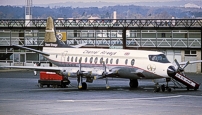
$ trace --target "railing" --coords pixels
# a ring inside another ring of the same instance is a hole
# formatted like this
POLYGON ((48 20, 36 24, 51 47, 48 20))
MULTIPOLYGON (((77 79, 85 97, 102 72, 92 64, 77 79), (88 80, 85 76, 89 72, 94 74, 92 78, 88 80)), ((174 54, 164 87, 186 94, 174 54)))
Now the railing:
MULTIPOLYGON (((112 29, 111 27, 113 27, 113 29, 126 27, 127 29, 134 28, 140 28, 138 29, 147 28, 178 28, 192 28, 194 29, 202 27, 202 20, 200 19, 54 19, 54 24, 56 28, 67 28, 65 29, 72 28, 81 28, 85 29, 94 28, 92 29, 99 28, 105 28, 112 29)), ((26 29, 31 28, 33 29, 34 28, 38 29, 43 28, 46 26, 47 20, 45 19, 32 19, 28 20, 22 19, 0 19, 0 28, 8 28, 12 29, 17 28, 22 28, 26 29)))
POLYGON ((10 46, 14 44, 16 45, 31 46, 43 46, 44 40, 36 37, 29 37, 31 38, 27 37, 25 39, 21 37, 11 37, 13 38, 7 37, 0 37, 0 46, 10 46))
MULTIPOLYGON (((201 40, 197 38, 193 38, 189 39, 185 38, 150 38, 127 38, 126 41, 126 46, 129 47, 156 47, 167 48, 171 47, 176 48, 201 48, 201 40)), ((72 45, 83 43, 87 43, 86 47, 87 46, 99 46, 103 47, 118 46, 123 46, 123 40, 119 38, 112 38, 114 39, 104 38, 98 39, 98 37, 95 41, 95 39, 85 38, 79 39, 81 38, 71 38, 73 39, 68 39, 67 44, 72 45)))
MULTIPOLYGON (((191 30, 187 29, 187 30, 174 29, 170 28, 167 30, 155 29, 157 30, 127 30, 126 33, 126 47, 149 47, 170 48, 201 48, 201 26, 200 29, 196 30, 191 30)), ((74 30, 57 30, 57 33, 63 32, 65 34, 64 41, 65 43, 70 45, 74 45, 82 43, 87 43, 87 46, 94 47, 92 46, 105 47, 118 46, 122 46, 124 45, 122 36, 123 30, 97 30, 99 29, 91 30, 87 30, 78 29, 74 30)), ((12 44, 27 46, 44 46, 44 41, 45 31, 43 30, 37 30, 33 31, 21 30, 15 29, 17 30, 4 30, 0 31, 0 46, 12 46, 12 44)))

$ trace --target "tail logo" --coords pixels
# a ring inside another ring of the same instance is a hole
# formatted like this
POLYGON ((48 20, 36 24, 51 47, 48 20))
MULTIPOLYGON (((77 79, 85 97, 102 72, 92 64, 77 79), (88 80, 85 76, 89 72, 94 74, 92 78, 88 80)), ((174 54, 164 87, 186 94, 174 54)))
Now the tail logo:
POLYGON ((56 37, 57 37, 59 41, 60 39, 60 42, 63 38, 63 37, 62 33, 57 33, 56 37))

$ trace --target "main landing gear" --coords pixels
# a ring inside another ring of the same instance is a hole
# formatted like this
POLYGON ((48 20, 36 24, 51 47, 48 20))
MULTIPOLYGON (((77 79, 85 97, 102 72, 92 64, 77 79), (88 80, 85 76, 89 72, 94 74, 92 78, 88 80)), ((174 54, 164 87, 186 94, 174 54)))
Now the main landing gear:
POLYGON ((133 89, 138 87, 138 80, 136 79, 130 79, 129 85, 131 89, 132 87, 133 89))
POLYGON ((82 81, 83 78, 82 77, 78 77, 78 89, 82 90, 86 90, 87 88, 87 83, 86 82, 82 82, 83 80, 82 81))

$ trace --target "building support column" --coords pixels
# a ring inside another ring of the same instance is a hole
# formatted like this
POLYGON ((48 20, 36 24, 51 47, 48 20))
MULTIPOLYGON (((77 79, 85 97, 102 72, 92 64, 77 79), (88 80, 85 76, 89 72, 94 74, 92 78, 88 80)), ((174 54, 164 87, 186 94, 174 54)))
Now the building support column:
POLYGON ((124 31, 122 32, 123 44, 123 49, 126 49, 126 28, 125 28, 121 31, 124 31))
POLYGON ((10 38, 9 43, 10 41, 10 46, 12 46, 12 40, 11 42, 12 36, 12 30, 10 28, 10 38))
MULTIPOLYGON (((202 27, 201 29, 201 61, 202 59, 202 27)), ((201 63, 201 74, 202 72, 202 61, 201 63)))

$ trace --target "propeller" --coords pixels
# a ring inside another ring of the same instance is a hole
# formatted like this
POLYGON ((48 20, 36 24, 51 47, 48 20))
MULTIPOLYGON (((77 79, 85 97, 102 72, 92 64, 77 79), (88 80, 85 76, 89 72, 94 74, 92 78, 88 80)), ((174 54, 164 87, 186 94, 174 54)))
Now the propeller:
POLYGON ((105 62, 103 60, 102 64, 103 62, 103 70, 104 70, 102 74, 103 78, 104 76, 106 80, 106 89, 109 89, 110 88, 108 84, 108 78, 105 76, 109 73, 107 73, 107 68, 105 62))
POLYGON ((78 88, 81 89, 82 87, 82 77, 81 64, 81 57, 79 60, 79 69, 77 74, 78 76, 78 83, 79 81, 78 86, 79 84, 78 88))
POLYGON ((177 67, 177 71, 183 72, 185 68, 190 62, 188 60, 182 68, 179 63, 176 59, 174 60, 178 68, 177 67))
POLYGON ((106 68, 107 70, 106 65, 104 61, 102 62, 103 64, 103 70, 104 70, 102 75, 103 75, 104 78, 107 74, 106 70, 106 68))
POLYGON ((167 72, 168 76, 173 77, 178 73, 180 73, 184 72, 185 67, 190 63, 188 60, 182 68, 179 63, 176 59, 174 60, 177 66, 177 70, 174 66, 169 66, 167 70, 167 72))

